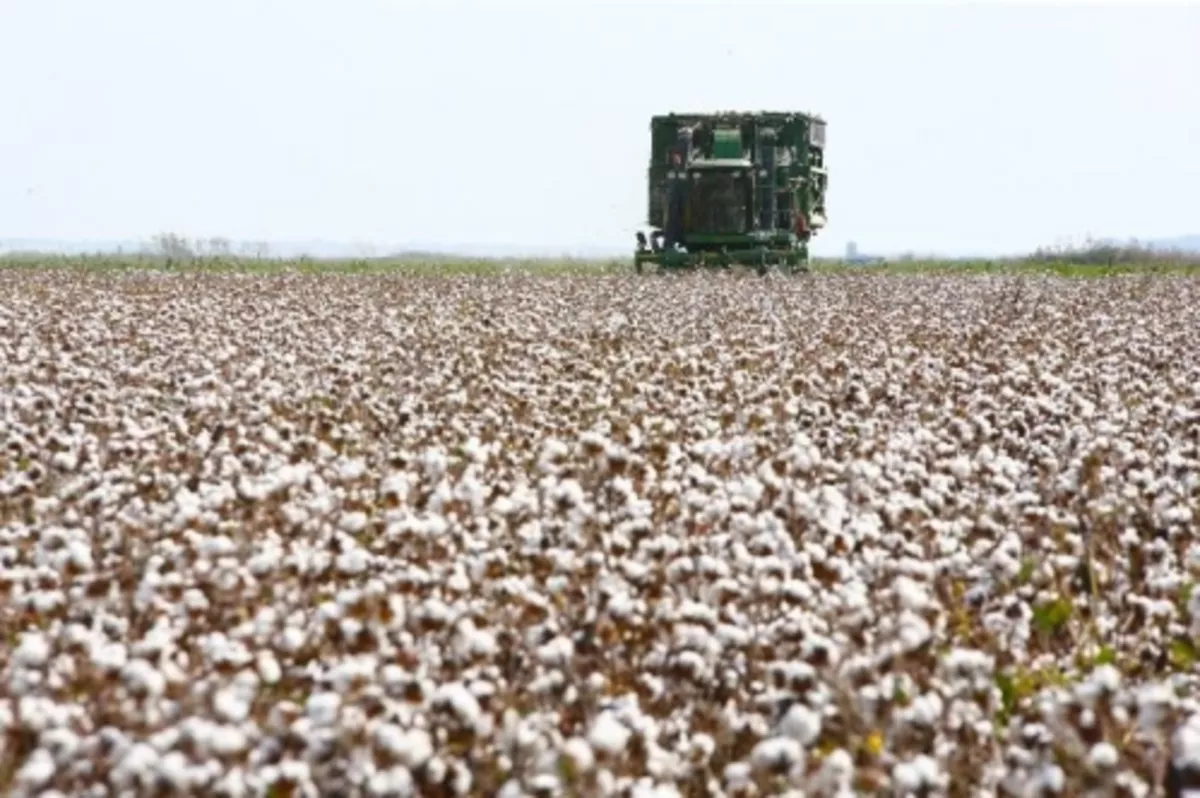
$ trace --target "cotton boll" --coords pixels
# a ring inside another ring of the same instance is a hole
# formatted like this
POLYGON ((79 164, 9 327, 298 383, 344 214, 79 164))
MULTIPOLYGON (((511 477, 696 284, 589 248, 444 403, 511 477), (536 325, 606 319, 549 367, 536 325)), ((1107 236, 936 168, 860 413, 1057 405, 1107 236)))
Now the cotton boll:
POLYGON ((581 773, 589 772, 595 764, 595 757, 591 746, 585 739, 574 737, 564 742, 562 748, 562 754, 569 759, 574 770, 581 773))
POLYGON ((569 664, 573 654, 574 647, 572 641, 568 638, 559 636, 539 648, 537 654, 539 660, 545 665, 555 667, 564 667, 569 664))
POLYGON ((821 728, 821 716, 801 703, 795 703, 789 708, 780 722, 778 731, 780 735, 794 740, 807 747, 813 744, 819 736, 821 728))
POLYGON ((264 684, 271 685, 278 683, 282 676, 282 668, 272 653, 268 651, 260 651, 256 657, 256 665, 258 674, 264 684))
POLYGON ((897 789, 903 793, 916 793, 926 789, 937 789, 941 787, 945 779, 934 759, 926 755, 920 755, 911 760, 897 763, 894 767, 892 773, 893 781, 897 789))
POLYGON ((907 610, 920 611, 930 606, 930 600, 927 591, 913 579, 905 576, 898 576, 893 582, 892 589, 898 598, 902 607, 907 610))
POLYGON ((214 730, 210 743, 210 747, 214 755, 221 757, 231 757, 241 753, 248 747, 249 741, 246 734, 239 728, 232 726, 223 726, 214 730))
POLYGON ((435 692, 432 699, 433 704, 447 707, 455 716, 460 723, 471 729, 478 729, 483 721, 483 713, 477 698, 461 683, 450 683, 439 686, 435 692))
POLYGON ((804 751, 800 743, 793 739, 780 737, 774 737, 765 739, 756 744, 750 755, 751 762, 755 770, 769 772, 788 772, 794 767, 802 764, 804 760, 804 751))
POLYGON ((44 635, 38 632, 26 632, 21 635, 20 641, 12 655, 12 660, 15 665, 26 668, 40 668, 47 664, 51 655, 51 648, 49 642, 44 635))
POLYGON ((122 670, 123 679, 131 691, 136 695, 147 695, 156 697, 163 694, 166 688, 166 678, 160 670, 149 662, 143 659, 135 659, 128 662, 122 670))
POLYGON ((1164 721, 1168 712, 1175 707, 1177 700, 1174 690, 1169 684, 1163 683, 1142 685, 1137 694, 1137 723, 1142 730, 1147 732, 1158 729, 1164 721))
POLYGON ((311 695, 305 705, 306 716, 317 726, 330 726, 336 722, 342 703, 342 699, 337 693, 329 692, 322 692, 311 695))
POLYGON ((52 779, 57 769, 54 760, 48 751, 42 748, 36 748, 20 768, 16 776, 16 781, 25 789, 35 789, 44 785, 52 779))
POLYGON ((1179 769, 1200 769, 1200 715, 1191 715, 1174 733, 1172 737, 1172 764, 1179 769))
POLYGON ((1116 767, 1119 761, 1119 756, 1117 751, 1110 743, 1098 743, 1092 747, 1088 755, 1088 761, 1090 766, 1096 769, 1106 770, 1116 767))
POLYGON ((623 724, 609 711, 602 711, 593 721, 588 734, 588 741, 593 749, 604 754, 615 756, 620 754, 625 748, 631 735, 630 730, 623 724))

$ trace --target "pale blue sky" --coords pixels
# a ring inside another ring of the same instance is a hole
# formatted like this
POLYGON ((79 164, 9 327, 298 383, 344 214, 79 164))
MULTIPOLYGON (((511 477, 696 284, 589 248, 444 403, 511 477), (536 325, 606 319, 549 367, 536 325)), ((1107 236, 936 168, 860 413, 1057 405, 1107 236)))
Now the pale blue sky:
POLYGON ((828 120, 829 222, 817 252, 840 252, 849 238, 866 251, 1009 252, 1082 235, 1159 237, 1200 232, 1200 5, 946 5, 646 5, 404 3, 361 0, 0 0, 0 238, 118 239, 147 237, 159 231, 248 239, 609 248, 628 252, 644 214, 649 115, 670 110, 779 108, 819 112, 828 120))

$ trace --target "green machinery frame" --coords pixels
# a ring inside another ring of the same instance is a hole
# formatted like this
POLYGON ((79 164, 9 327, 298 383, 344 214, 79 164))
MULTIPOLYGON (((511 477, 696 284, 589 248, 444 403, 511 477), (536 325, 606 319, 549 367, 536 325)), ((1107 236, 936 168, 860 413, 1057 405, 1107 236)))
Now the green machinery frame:
POLYGON ((806 270, 809 240, 825 225, 828 175, 825 165, 825 121, 816 115, 799 112, 763 112, 674 113, 652 116, 647 221, 651 236, 639 231, 634 265, 640 273, 647 265, 673 269, 713 266, 752 265, 763 271, 775 265, 791 271, 806 270), (745 203, 737 206, 746 214, 736 231, 706 229, 704 224, 693 219, 698 187, 706 176, 718 173, 737 175, 745 203))

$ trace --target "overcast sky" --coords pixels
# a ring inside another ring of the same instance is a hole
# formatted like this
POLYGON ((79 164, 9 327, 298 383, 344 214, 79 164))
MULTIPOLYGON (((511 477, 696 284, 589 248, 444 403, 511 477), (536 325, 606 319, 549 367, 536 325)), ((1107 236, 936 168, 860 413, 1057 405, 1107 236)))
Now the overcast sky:
POLYGON ((1083 235, 1161 237, 1200 231, 1200 6, 1127 5, 826 6, 635 4, 418 4, 357 0, 0 0, 0 238, 118 239, 147 237, 159 231, 247 239, 630 248, 644 216, 649 115, 664 111, 772 108, 818 112, 828 119, 829 221, 817 252, 840 252, 851 238, 865 251, 1010 252, 1083 235))

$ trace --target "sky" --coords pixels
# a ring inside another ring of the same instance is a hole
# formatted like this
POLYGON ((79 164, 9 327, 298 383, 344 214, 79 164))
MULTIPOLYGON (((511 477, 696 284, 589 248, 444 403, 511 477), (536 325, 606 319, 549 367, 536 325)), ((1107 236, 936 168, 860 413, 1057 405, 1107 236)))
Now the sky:
POLYGON ((827 120, 828 223, 813 251, 839 254, 852 239, 862 252, 1005 253, 1094 236, 1158 238, 1200 231, 1200 4, 936 3, 923 5, 694 3, 415 3, 349 0, 0 0, 0 238, 144 239, 160 232, 241 240, 323 240, 377 245, 630 251, 645 217, 650 115, 672 111, 779 109, 818 113, 827 120))

